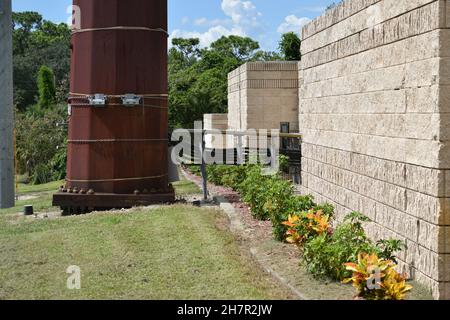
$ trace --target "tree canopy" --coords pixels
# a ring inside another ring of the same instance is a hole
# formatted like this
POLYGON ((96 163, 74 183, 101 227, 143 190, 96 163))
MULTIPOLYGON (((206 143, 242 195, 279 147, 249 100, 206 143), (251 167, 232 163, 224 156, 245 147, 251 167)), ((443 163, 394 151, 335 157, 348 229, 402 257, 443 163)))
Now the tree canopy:
POLYGON ((56 103, 56 93, 54 81, 55 81, 53 71, 49 68, 43 65, 38 72, 38 81, 37 79, 39 96, 38 105, 40 109, 47 109, 56 103))
POLYGON ((265 61, 280 60, 281 58, 277 53, 260 50, 259 43, 250 38, 232 35, 227 37, 223 36, 206 48, 199 48, 199 39, 173 39, 172 43, 173 47, 169 50, 169 82, 170 126, 174 128, 179 127, 192 128, 195 120, 203 120, 203 113, 227 113, 227 74, 247 61, 265 61))
POLYGON ((282 54, 284 59, 288 61, 297 61, 301 60, 301 52, 300 54, 301 41, 299 37, 294 33, 293 32, 290 32, 283 34, 281 40, 279 44, 279 48, 282 54))
POLYGON ((56 90, 63 93, 57 96, 61 98, 67 95, 68 89, 70 66, 70 31, 67 25, 63 23, 59 24, 44 20, 41 15, 35 12, 15 12, 13 15, 13 53, 14 57, 13 61, 14 75, 14 93, 15 103, 19 110, 25 110, 30 106, 38 103, 38 93, 37 80, 39 71, 42 65, 46 65, 51 69, 55 76, 56 90))

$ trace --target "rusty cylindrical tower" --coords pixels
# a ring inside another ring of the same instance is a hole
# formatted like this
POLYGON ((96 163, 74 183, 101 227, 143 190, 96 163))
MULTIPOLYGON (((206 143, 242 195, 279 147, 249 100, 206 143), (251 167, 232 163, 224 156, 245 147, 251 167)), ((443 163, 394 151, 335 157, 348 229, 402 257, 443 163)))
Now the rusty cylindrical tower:
POLYGON ((174 201, 174 192, 168 181, 168 115, 167 94, 168 90, 167 75, 167 0, 73 0, 75 8, 79 8, 80 22, 79 28, 73 31, 71 46, 71 92, 69 98, 69 129, 67 174, 66 183, 54 197, 54 205, 62 207, 66 211, 82 211, 103 208, 120 208, 174 201))

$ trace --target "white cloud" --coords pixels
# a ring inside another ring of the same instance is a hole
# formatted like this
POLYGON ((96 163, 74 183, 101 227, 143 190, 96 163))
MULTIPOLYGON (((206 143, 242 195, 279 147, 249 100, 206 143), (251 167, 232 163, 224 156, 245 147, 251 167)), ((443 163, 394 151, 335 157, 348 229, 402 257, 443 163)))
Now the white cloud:
POLYGON ((186 16, 182 18, 182 24, 184 25, 189 23, 190 21, 189 17, 186 16))
POLYGON ((262 15, 257 9, 253 2, 248 0, 222 0, 221 7, 223 12, 228 18, 226 19, 219 19, 209 20, 205 18, 201 18, 194 20, 194 25, 200 27, 206 27, 209 29, 205 32, 189 31, 179 29, 173 30, 169 40, 177 37, 192 38, 200 38, 200 46, 208 46, 213 42, 223 36, 235 35, 246 36, 251 31, 261 27, 259 19, 262 15))
POLYGON ((220 26, 231 25, 232 23, 233 22, 229 19, 218 19, 208 20, 207 18, 203 17, 195 20, 194 21, 194 25, 196 26, 209 27, 220 26))
POLYGON ((203 18, 199 18, 194 21, 194 25, 200 26, 204 25, 208 23, 208 20, 206 18, 202 17, 203 18))
POLYGON ((290 15, 285 18, 285 19, 283 23, 281 23, 277 30, 280 33, 292 32, 299 33, 302 27, 311 21, 312 20, 306 17, 302 17, 298 18, 298 17, 294 15, 290 15))
POLYGON ((226 15, 230 17, 235 25, 248 26, 258 26, 259 24, 258 18, 263 15, 258 11, 256 7, 251 1, 233 0, 223 0, 221 6, 223 11, 226 15))

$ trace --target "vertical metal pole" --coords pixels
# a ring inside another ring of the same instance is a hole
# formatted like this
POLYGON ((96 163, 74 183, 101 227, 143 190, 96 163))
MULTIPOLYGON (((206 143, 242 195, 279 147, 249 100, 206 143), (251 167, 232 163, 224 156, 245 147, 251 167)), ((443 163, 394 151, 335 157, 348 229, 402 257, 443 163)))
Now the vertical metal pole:
POLYGON ((13 139, 13 129, 14 125, 13 104, 12 51, 12 11, 11 0, 0 0, 0 208, 6 208, 13 207, 15 203, 14 196, 14 162, 13 139))
POLYGON ((237 159, 238 165, 242 165, 244 163, 243 154, 243 137, 242 135, 238 135, 237 155, 237 159))
POLYGON ((205 141, 204 139, 205 137, 202 133, 202 142, 199 144, 201 157, 201 167, 202 183, 202 187, 204 201, 208 199, 207 180, 206 164, 204 155, 205 145, 205 141))

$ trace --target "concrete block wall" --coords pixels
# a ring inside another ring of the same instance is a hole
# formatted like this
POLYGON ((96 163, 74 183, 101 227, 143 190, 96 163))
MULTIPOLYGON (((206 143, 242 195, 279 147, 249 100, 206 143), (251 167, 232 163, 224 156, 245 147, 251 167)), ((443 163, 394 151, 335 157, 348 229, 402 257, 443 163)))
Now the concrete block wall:
MULTIPOLYGON (((224 131, 228 130, 228 114, 204 114, 204 130, 217 130, 224 131)), ((220 134, 207 134, 205 137, 205 144, 206 148, 217 149, 226 149, 226 135, 220 134)))
POLYGON ((436 299, 450 299, 450 28, 450 0, 347 0, 302 28, 302 60, 299 66, 299 126, 304 136, 302 167, 302 185, 299 192, 313 194, 318 201, 327 201, 336 205, 339 218, 351 211, 359 211, 368 215, 374 222, 366 226, 372 238, 395 238, 407 241, 408 249, 401 253, 400 268, 431 289, 436 299))
POLYGON ((289 122, 291 132, 298 132, 298 62, 288 62, 280 61, 278 62, 251 62, 243 65, 229 74, 228 79, 228 129, 242 131, 253 129, 280 129, 281 122, 289 122))

